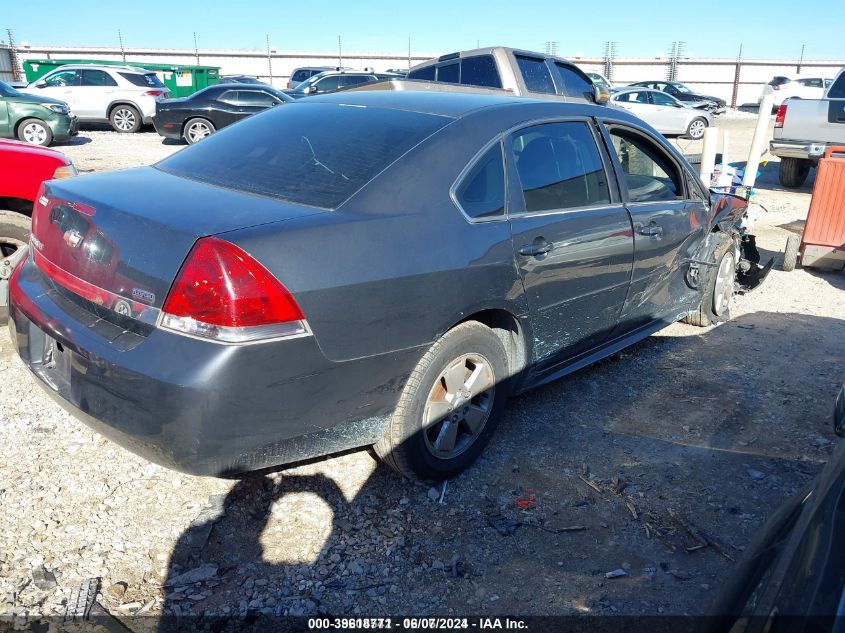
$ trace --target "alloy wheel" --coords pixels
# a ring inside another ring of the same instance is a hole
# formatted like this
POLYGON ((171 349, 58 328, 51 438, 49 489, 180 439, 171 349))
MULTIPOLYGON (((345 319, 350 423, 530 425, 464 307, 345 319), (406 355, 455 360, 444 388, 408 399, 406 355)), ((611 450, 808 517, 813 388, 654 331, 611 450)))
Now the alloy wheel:
POLYGON ((471 446, 481 433, 491 413, 494 399, 496 378, 490 362, 479 354, 472 353, 463 355, 448 365, 438 377, 429 394, 423 415, 425 444, 430 454, 439 459, 451 459, 461 454, 471 446))
POLYGON ((119 129, 125 131, 129 131, 133 129, 136 123, 135 113, 128 109, 120 108, 114 114, 114 125, 119 129))
POLYGON ((717 316, 721 316, 725 314, 729 306, 730 301, 734 293, 734 285, 735 269, 734 256, 732 252, 728 252, 722 259, 719 266, 713 292, 713 311, 717 316))
POLYGON ((690 123, 689 134, 692 139, 700 139, 704 134, 706 127, 705 123, 701 120, 697 120, 690 123))
POLYGON ((11 275, 13 267, 12 255, 25 246, 23 241, 7 236, 0 236, 0 279, 8 279, 11 275))
POLYGON ((210 135, 211 131, 207 124, 200 122, 195 122, 188 127, 187 134, 191 143, 194 143, 210 135))
POLYGON ((32 121, 23 127, 23 137, 29 143, 41 145, 47 140, 47 130, 41 125, 32 121))

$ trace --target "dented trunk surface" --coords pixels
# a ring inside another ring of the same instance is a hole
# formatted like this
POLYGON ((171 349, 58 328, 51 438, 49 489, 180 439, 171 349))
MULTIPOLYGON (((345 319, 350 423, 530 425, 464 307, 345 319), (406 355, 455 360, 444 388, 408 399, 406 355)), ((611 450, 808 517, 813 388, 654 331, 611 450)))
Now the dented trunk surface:
POLYGON ((118 172, 46 183, 35 207, 32 233, 33 259, 41 272, 68 291, 95 304, 153 325, 171 284, 192 246, 200 237, 316 213, 314 209, 210 186, 199 186, 191 180, 167 174, 154 168, 144 168, 127 172, 118 172))

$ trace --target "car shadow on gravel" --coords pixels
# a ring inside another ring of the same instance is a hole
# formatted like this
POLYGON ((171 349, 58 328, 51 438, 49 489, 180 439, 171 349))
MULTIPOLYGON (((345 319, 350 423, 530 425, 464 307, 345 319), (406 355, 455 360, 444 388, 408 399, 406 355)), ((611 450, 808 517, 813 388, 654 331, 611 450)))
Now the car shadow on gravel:
MULTIPOLYGON (((164 587, 162 630, 185 625, 224 624, 219 616, 241 616, 238 626, 280 616, 330 614, 340 616, 560 614, 705 614, 741 552, 768 516, 818 472, 833 446, 830 412, 835 391, 844 381, 845 321, 799 314, 756 312, 690 336, 671 329, 566 378, 511 400, 491 445, 477 464, 445 486, 433 488, 401 479, 378 465, 355 493, 344 492, 344 461, 331 459, 298 468, 243 478, 224 496, 214 498, 174 546, 164 587)), ((368 459, 364 452, 343 458, 368 459)))

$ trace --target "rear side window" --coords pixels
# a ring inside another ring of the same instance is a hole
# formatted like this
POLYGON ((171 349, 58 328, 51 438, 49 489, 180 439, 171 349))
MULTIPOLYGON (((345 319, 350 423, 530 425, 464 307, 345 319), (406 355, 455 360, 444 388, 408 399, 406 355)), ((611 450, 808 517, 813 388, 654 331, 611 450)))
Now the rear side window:
POLYGON ((117 84, 113 78, 102 70, 87 69, 79 71, 81 79, 80 84, 82 86, 116 86, 117 84))
POLYGON ((456 191, 456 199, 461 208, 469 217, 474 219, 498 217, 504 215, 505 186, 503 158, 501 144, 496 142, 477 162, 464 179, 456 191))
POLYGON ((526 212, 539 212, 584 207, 609 203, 610 199, 608 183, 594 136, 585 122, 563 122, 534 126, 519 132, 514 136, 513 145, 514 159, 522 186, 526 212))
POLYGON ((551 94, 556 93, 553 81, 545 60, 537 58, 516 55, 517 64, 521 73, 527 89, 531 92, 551 94))
POLYGON ((238 92, 238 101, 240 105, 249 106, 272 106, 279 102, 276 98, 263 91, 252 91, 242 90, 238 92))
POLYGON ((455 62, 444 65, 438 67, 437 74, 437 81, 452 83, 460 83, 460 62, 455 62))
POLYGON ((492 55, 483 55, 463 58, 461 62, 461 74, 460 83, 467 85, 480 86, 498 88, 502 87, 501 80, 492 55))
POLYGON ((238 105, 239 101, 238 92, 233 90, 227 90, 218 97, 218 101, 219 101, 233 105, 238 105))
POLYGON ((164 85, 155 73, 137 74, 139 73, 128 73, 120 72, 119 75, 134 85, 141 87, 148 87, 163 88, 164 85))
POLYGON ((630 202, 645 202, 680 199, 684 198, 684 191, 678 168, 664 150, 640 134, 620 128, 611 128, 609 132, 620 167, 625 176, 630 202))
POLYGON ((336 208, 402 155, 453 119, 446 117, 399 110, 317 103, 302 103, 268 110, 222 130, 198 143, 188 147, 156 165, 162 171, 213 185, 321 208, 336 208))
POLYGON ((584 98, 592 101, 594 98, 594 90, 592 82, 587 77, 582 75, 576 70, 569 66, 556 62, 555 64, 558 74, 562 81, 567 95, 576 98, 584 98))
POLYGON ((622 93, 615 97, 614 101, 625 102, 647 104, 649 103, 648 97, 648 93, 644 91, 635 91, 633 92, 628 92, 622 93))
POLYGON ((431 65, 409 72, 408 77, 409 79, 428 80, 432 81, 436 79, 435 78, 436 66, 431 65))

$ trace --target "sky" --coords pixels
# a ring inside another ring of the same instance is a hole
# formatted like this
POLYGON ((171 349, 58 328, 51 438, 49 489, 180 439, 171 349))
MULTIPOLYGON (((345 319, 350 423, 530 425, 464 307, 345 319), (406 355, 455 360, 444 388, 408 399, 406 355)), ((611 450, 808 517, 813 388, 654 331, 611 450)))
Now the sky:
POLYGON ((561 0, 506 1, 500 0, 429 0, 425 2, 314 0, 307 2, 260 0, 145 0, 139 3, 78 0, 39 11, 34 21, 29 0, 0 0, 0 41, 6 41, 5 29, 12 29, 15 41, 41 45, 118 46, 118 29, 127 48, 193 48, 195 31, 200 49, 265 49, 267 34, 272 47, 282 50, 336 51, 340 34, 344 52, 407 52, 409 36, 413 52, 439 54, 481 46, 500 45, 544 51, 548 42, 558 42, 558 55, 601 57, 605 41, 617 41, 617 57, 650 57, 670 52, 673 41, 684 41, 687 53, 696 57, 736 57, 742 43, 744 58, 798 59, 806 42, 805 59, 845 59, 845 10, 837 0, 809 0, 802 2, 775 0, 718 0, 639 3, 614 0, 572 3, 561 0))

